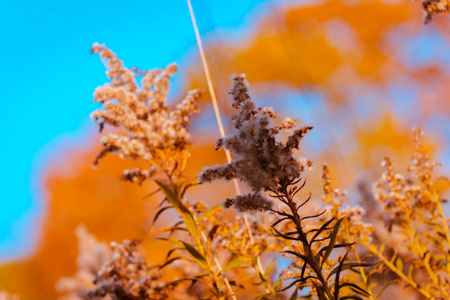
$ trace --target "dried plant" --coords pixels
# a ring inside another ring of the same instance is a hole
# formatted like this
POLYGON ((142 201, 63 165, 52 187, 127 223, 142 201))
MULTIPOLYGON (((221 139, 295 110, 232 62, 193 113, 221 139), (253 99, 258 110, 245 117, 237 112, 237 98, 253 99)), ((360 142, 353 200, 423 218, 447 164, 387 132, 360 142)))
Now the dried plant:
POLYGON ((121 244, 111 243, 112 255, 112 260, 103 265, 97 274, 93 281, 95 288, 87 290, 87 299, 93 299, 110 295, 112 300, 137 300, 166 299, 173 288, 178 283, 172 282, 166 285, 160 281, 161 277, 159 266, 149 266, 143 259, 136 257, 136 249, 140 242, 136 240, 130 241, 126 240, 121 244))
MULTIPOLYGON (((184 198, 188 188, 196 183, 191 180, 182 180, 182 173, 185 167, 188 154, 186 147, 189 143, 189 134, 186 128, 192 115, 198 112, 197 101, 200 94, 198 90, 189 93, 186 99, 169 113, 165 102, 169 86, 168 81, 177 67, 171 65, 165 69, 154 71, 142 71, 125 69, 122 62, 107 48, 95 44, 92 51, 100 54, 108 68, 108 73, 111 83, 97 89, 95 95, 95 101, 104 104, 104 111, 98 110, 91 116, 99 122, 101 131, 106 123, 125 130, 126 135, 122 136, 111 134, 101 138, 105 148, 99 155, 94 164, 108 152, 116 153, 122 158, 148 161, 150 166, 148 170, 133 169, 124 171, 122 179, 140 183, 153 176, 159 171, 165 176, 155 181, 165 198, 155 216, 153 224, 165 210, 174 208, 182 220, 174 225, 156 230, 151 229, 150 235, 166 232, 172 233, 180 230, 188 232, 188 236, 179 239, 166 239, 174 244, 174 248, 170 251, 163 268, 179 260, 183 260, 197 264, 200 268, 197 274, 186 275, 182 280, 205 283, 209 288, 208 298, 236 298, 232 286, 237 284, 225 278, 224 271, 240 266, 235 262, 222 266, 211 246, 218 224, 210 226, 204 223, 219 211, 220 206, 216 206, 201 214, 194 208, 201 204, 192 205, 184 198), (182 256, 171 257, 171 255, 183 250, 190 254, 190 257, 182 256), (137 88, 136 75, 142 75, 141 88, 137 88), (209 230, 208 236, 203 232, 209 230)), ((105 290, 97 279, 97 288, 101 291, 105 290)), ((255 260, 246 256, 242 263, 255 260)), ((232 237, 222 230, 221 237, 232 237)), ((268 289, 269 293, 275 294, 274 289, 268 289)), ((262 276, 266 286, 269 281, 262 276)), ((99 296, 99 292, 90 295, 99 296)))
POLYGON ((85 226, 80 226, 76 229, 76 233, 79 244, 79 252, 77 260, 77 266, 78 270, 74 276, 70 278, 61 278, 57 283, 56 287, 58 291, 63 292, 65 296, 58 298, 62 300, 76 300, 85 299, 87 296, 87 290, 95 287, 92 281, 104 264, 111 260, 112 256, 112 253, 106 243, 99 242, 93 235, 88 233, 85 226))
MULTIPOLYGON (((237 210, 241 212, 260 212, 269 211, 276 214, 279 218, 271 227, 275 236, 284 240, 293 241, 292 250, 286 250, 282 252, 293 256, 293 262, 290 268, 281 274, 283 279, 294 279, 291 283, 281 291, 288 289, 295 285, 299 288, 310 287, 314 290, 313 294, 322 299, 362 299, 356 295, 340 297, 341 290, 347 286, 367 294, 363 289, 354 283, 342 282, 340 276, 348 264, 346 254, 333 261, 330 256, 334 248, 344 248, 352 246, 350 242, 336 243, 337 237, 343 217, 338 219, 334 216, 319 224, 319 227, 311 228, 311 219, 320 217, 323 213, 313 215, 303 214, 300 210, 312 197, 298 203, 294 196, 304 187, 305 182, 301 183, 301 175, 304 170, 312 166, 312 161, 293 157, 293 149, 299 149, 299 144, 302 139, 313 127, 304 126, 294 131, 287 139, 286 143, 279 141, 276 136, 281 130, 290 130, 299 122, 289 119, 280 126, 271 127, 270 119, 276 119, 276 114, 269 108, 256 109, 254 104, 249 95, 248 85, 244 75, 234 75, 234 83, 230 91, 234 101, 233 106, 241 111, 232 120, 237 133, 217 140, 216 149, 223 147, 235 155, 235 160, 225 165, 204 169, 199 178, 201 183, 223 178, 227 180, 237 178, 249 184, 254 193, 247 195, 239 195, 233 199, 225 200, 225 206, 229 207, 235 204, 237 210), (271 197, 280 201, 287 209, 273 208, 273 203, 262 195, 261 191, 269 191, 271 197), (289 232, 282 232, 276 227, 283 222, 293 225, 289 232)), ((364 265, 357 262, 351 264, 352 268, 364 265)))
POLYGON ((422 3, 422 8, 424 15, 424 24, 428 24, 432 19, 433 15, 445 14, 449 14, 450 12, 450 1, 448 0, 424 0, 422 3))
POLYGON ((256 210, 265 211, 270 209, 269 201, 259 194, 260 190, 269 191, 279 191, 285 186, 299 177, 304 169, 311 165, 310 161, 294 158, 292 154, 293 150, 299 148, 299 142, 313 127, 305 126, 295 131, 289 138, 286 144, 276 141, 275 135, 282 129, 292 129, 298 122, 288 118, 281 126, 269 127, 270 119, 274 119, 278 115, 269 108, 255 109, 255 105, 248 94, 248 86, 244 75, 236 75, 230 92, 233 96, 233 107, 240 110, 239 114, 233 117, 233 124, 238 134, 217 139, 216 150, 222 147, 235 155, 235 160, 225 165, 205 168, 199 176, 199 181, 203 183, 222 178, 228 180, 237 178, 249 184, 255 193, 248 195, 239 195, 234 201, 242 208, 241 212, 256 210))
POLYGON ((367 240, 363 241, 368 251, 377 257, 387 269, 395 274, 405 283, 423 296, 429 299, 447 299, 450 294, 450 256, 449 252, 450 246, 450 239, 448 221, 445 216, 442 204, 447 202, 436 189, 436 184, 440 181, 449 181, 448 178, 433 178, 434 168, 440 164, 433 161, 421 148, 420 137, 423 133, 420 127, 414 133, 416 147, 407 171, 407 175, 396 173, 393 168, 393 162, 387 157, 381 165, 386 169, 382 176, 373 186, 373 191, 375 198, 384 209, 387 229, 389 233, 399 241, 394 249, 394 255, 388 257, 383 244, 379 247, 367 240))
POLYGON ((94 44, 91 53, 98 53, 107 68, 107 75, 111 82, 97 88, 94 94, 94 101, 103 104, 103 110, 97 110, 90 115, 98 122, 101 133, 106 123, 122 130, 125 134, 110 133, 101 138, 104 149, 94 161, 94 166, 108 153, 112 152, 125 159, 138 159, 149 163, 149 168, 144 170, 138 168, 123 171, 123 180, 141 183, 152 176, 159 170, 170 174, 176 165, 186 154, 185 149, 191 139, 186 127, 190 122, 190 118, 198 112, 198 100, 201 90, 192 90, 171 112, 167 103, 168 90, 170 86, 169 80, 177 70, 176 64, 170 64, 165 68, 146 71, 125 68, 121 60, 111 51, 103 45, 94 44), (139 86, 136 80, 138 76, 142 77, 139 86))
POLYGON ((390 158, 384 160, 385 173, 375 184, 371 195, 382 208, 385 227, 381 230, 379 220, 373 225, 364 220, 365 210, 358 206, 343 205, 348 201, 347 192, 335 188, 328 167, 324 165, 322 171, 323 195, 320 201, 312 201, 312 195, 300 200, 298 195, 305 187, 304 172, 312 167, 312 161, 295 155, 303 138, 313 129, 310 125, 296 128, 300 122, 288 118, 278 126, 271 125, 277 115, 271 108, 257 108, 251 98, 245 75, 234 75, 230 93, 233 98, 233 107, 239 111, 232 119, 234 134, 217 139, 216 150, 223 148, 234 154, 234 160, 224 165, 204 168, 198 178, 200 185, 219 179, 244 181, 251 189, 250 193, 235 196, 211 207, 186 198, 186 191, 199 183, 183 176, 187 160, 190 137, 187 127, 191 116, 197 112, 198 90, 193 91, 170 112, 166 101, 170 78, 177 68, 173 65, 161 70, 145 71, 125 68, 120 60, 106 47, 95 44, 92 51, 100 54, 107 67, 111 82, 96 90, 95 101, 103 104, 103 109, 93 113, 92 117, 99 122, 101 131, 106 123, 122 130, 102 137, 104 147, 94 164, 110 151, 125 159, 142 160, 148 163, 148 169, 125 170, 121 179, 139 184, 152 177, 164 198, 154 216, 148 237, 155 236, 172 244, 164 263, 153 267, 137 254, 138 240, 125 241, 121 244, 113 243, 109 249, 80 227, 77 232, 80 242, 79 269, 74 277, 60 280, 57 288, 66 294, 61 299, 242 299, 285 299, 289 289, 290 299, 307 298, 323 300, 378 299, 390 284, 402 282, 426 299, 448 299, 450 292, 450 236, 442 205, 445 201, 436 189, 436 182, 448 178, 434 179, 432 173, 436 164, 420 149, 421 128, 415 132, 416 147, 407 176, 395 173, 390 158), (246 227, 239 214, 227 218, 222 211, 232 207, 239 213, 262 216, 246 227), (160 215, 174 209, 178 218, 165 226, 155 228, 160 215), (398 243, 379 246, 382 233, 399 239, 398 243), (280 254, 291 262, 276 276, 280 254), (376 277, 387 272, 392 276, 387 286, 376 277), (282 132, 288 133, 285 141, 280 137, 282 132), (142 75, 140 86, 135 82, 142 75), (171 272, 179 275, 175 279, 171 272))

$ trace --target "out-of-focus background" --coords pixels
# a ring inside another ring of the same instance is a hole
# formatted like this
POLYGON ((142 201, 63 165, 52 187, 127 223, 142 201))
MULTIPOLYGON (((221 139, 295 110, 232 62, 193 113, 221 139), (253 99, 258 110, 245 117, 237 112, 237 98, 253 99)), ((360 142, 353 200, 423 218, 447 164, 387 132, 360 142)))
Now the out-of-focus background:
MULTIPOLYGON (((106 43, 128 67, 147 69, 162 67, 175 60, 181 69, 173 81, 170 101, 177 102, 189 88, 207 87, 186 3, 182 1, 48 1, 2 1, 0 5, 0 80, 2 89, 0 119, 2 170, 0 183, 2 203, 0 211, 0 288, 28 299, 56 299, 55 283, 60 277, 73 275, 78 248, 74 230, 81 223, 102 240, 108 241, 145 236, 157 202, 144 198, 151 190, 151 185, 136 186, 119 180, 122 169, 135 165, 108 156, 95 171, 90 166, 100 148, 98 130, 88 115, 99 106, 92 102, 94 88, 106 82, 105 70, 98 56, 88 53, 93 42, 106 43)), ((381 172, 380 163, 385 155, 391 155, 401 171, 406 165, 413 149, 411 129, 422 124, 426 133, 425 146, 444 166, 437 171, 443 174, 450 169, 450 24, 448 16, 436 16, 429 25, 422 25, 421 2, 394 0, 322 0, 318 1, 232 0, 222 1, 192 0, 222 111, 226 118, 233 113, 227 93, 232 73, 247 73, 253 97, 260 106, 271 106, 284 117, 296 118, 316 128, 305 140, 301 154, 314 160, 316 168, 308 176, 309 189, 320 198, 320 165, 327 162, 340 187, 348 189, 355 202, 362 197, 358 191, 368 187, 381 172)), ((207 93, 202 99, 201 112, 192 123, 193 141, 190 175, 195 175, 202 167, 224 161, 224 153, 214 151, 214 141, 218 131, 207 93)), ((211 203, 218 203, 232 193, 231 186, 219 182, 191 194, 211 203)), ((155 258, 160 250, 151 249, 155 258)))

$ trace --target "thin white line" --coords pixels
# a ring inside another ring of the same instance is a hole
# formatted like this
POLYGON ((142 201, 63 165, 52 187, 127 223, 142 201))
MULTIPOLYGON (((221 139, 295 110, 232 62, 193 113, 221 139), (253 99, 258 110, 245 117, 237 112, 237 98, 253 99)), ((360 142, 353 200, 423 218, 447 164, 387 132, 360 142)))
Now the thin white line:
MULTIPOLYGON (((217 121, 222 138, 225 137, 225 133, 220 113, 211 78, 208 65, 206 59, 203 48, 194 13, 191 4, 190 0, 187 0, 187 2, 195 34, 203 65, 208 85, 212 100, 217 121)), ((249 235, 249 238, 252 245, 255 243, 248 218, 245 213, 243 217, 246 229, 249 235)), ((259 271, 263 277, 264 273, 260 258, 258 255, 256 258, 258 271, 259 271)), ((237 179, 234 179, 234 185, 237 195, 240 195, 240 188, 237 179)), ((232 161, 230 152, 227 150, 225 150, 226 156, 229 163, 232 161)), ((268 294, 270 292, 267 287, 265 289, 268 294)))
MULTIPOLYGON (((221 137, 224 138, 225 134, 224 128, 219 109, 217 100, 212 82, 210 73, 203 47, 197 25, 195 17, 191 4, 190 0, 186 0, 188 5, 191 18, 193 25, 197 43, 200 53, 205 74, 213 105, 221 137)), ((239 196, 240 193, 240 188, 237 180, 235 178, 234 184, 236 192, 239 196)), ((229 164, 232 160, 231 155, 229 151, 225 150, 226 156, 229 164)), ((252 241, 253 239, 252 235, 251 237, 252 241)))

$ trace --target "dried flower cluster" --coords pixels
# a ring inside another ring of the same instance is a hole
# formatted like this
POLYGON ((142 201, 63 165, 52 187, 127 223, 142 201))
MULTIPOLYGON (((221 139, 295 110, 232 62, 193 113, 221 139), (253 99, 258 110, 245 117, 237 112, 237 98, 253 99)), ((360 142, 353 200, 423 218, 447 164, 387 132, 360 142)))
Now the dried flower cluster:
POLYGON ((448 0, 424 0, 422 3, 422 8, 424 15, 424 24, 428 24, 432 19, 433 15, 444 14, 449 14, 450 12, 450 1, 448 0))
MULTIPOLYGON (((288 119, 280 126, 271 127, 271 119, 275 119, 278 115, 269 108, 256 109, 254 103, 250 98, 248 86, 244 74, 233 76, 233 84, 229 93, 233 96, 233 107, 240 110, 232 120, 237 133, 217 140, 216 149, 224 148, 235 155, 235 159, 226 165, 205 168, 199 176, 199 182, 204 183, 219 179, 229 180, 237 178, 249 184, 255 193, 254 195, 241 195, 234 199, 233 203, 239 203, 239 210, 243 212, 248 211, 258 211, 270 209, 269 202, 256 193, 262 190, 271 191, 276 191, 294 179, 299 178, 304 169, 311 166, 312 162, 293 157, 293 150, 299 148, 300 141, 313 127, 305 126, 295 131, 289 137, 286 143, 277 140, 275 135, 284 129, 292 129, 299 122, 288 119), (255 201, 257 199, 262 201, 255 201)), ((231 203, 229 199, 227 203, 231 203)))
POLYGON ((92 282, 93 279, 104 264, 111 260, 112 256, 112 253, 107 244, 98 241, 93 235, 89 234, 84 226, 80 226, 76 229, 76 233, 79 243, 79 254, 77 260, 77 272, 72 278, 63 278, 59 280, 56 287, 58 291, 63 292, 65 296, 58 298, 62 300, 79 300, 87 298, 87 290, 92 288, 95 286, 92 282))
POLYGON ((161 277, 158 267, 151 267, 142 259, 136 257, 136 248, 139 244, 139 241, 133 240, 132 241, 125 240, 123 244, 111 243, 112 255, 112 260, 103 265, 97 274, 93 281, 95 287, 87 292, 87 298, 92 299, 109 295, 112 300, 137 300, 160 299, 166 299, 172 287, 171 284, 165 284, 160 281, 161 277))
POLYGON ((227 208, 234 206, 235 210, 242 212, 253 213, 258 212, 262 212, 267 211, 271 209, 273 205, 272 201, 258 193, 256 194, 239 195, 234 198, 229 198, 225 200, 224 205, 227 208))
POLYGON ((337 219, 343 218, 341 224, 341 229, 337 235, 337 240, 341 243, 351 243, 363 240, 370 243, 373 230, 373 225, 363 222, 363 216, 367 213, 361 206, 353 206, 347 205, 344 209, 342 204, 348 202, 347 192, 336 188, 332 188, 332 180, 328 166, 324 164, 322 170, 323 189, 324 193, 322 197, 322 203, 329 204, 325 208, 325 212, 319 217, 322 221, 333 217, 337 219))
POLYGON ((103 137, 101 141, 105 148, 94 161, 95 166, 100 159, 110 152, 118 154, 121 158, 145 160, 151 167, 147 170, 134 169, 125 171, 123 179, 140 183, 151 176, 157 171, 157 167, 169 170, 173 163, 170 159, 177 153, 182 152, 190 140, 190 136, 186 128, 192 116, 198 112, 198 100, 201 94, 200 90, 192 90, 187 95, 171 112, 167 103, 168 90, 170 86, 169 81, 177 70, 176 64, 170 64, 165 68, 146 71, 125 68, 122 61, 110 50, 102 45, 94 44, 91 53, 98 53, 107 68, 107 75, 111 82, 97 88, 94 94, 94 101, 103 104, 103 110, 97 110, 90 116, 98 122, 101 132, 105 124, 122 129, 125 135, 110 133, 103 137), (142 78, 138 86, 137 79, 140 75, 142 78))
POLYGON ((251 222, 250 226, 252 230, 253 242, 244 226, 244 222, 242 216, 238 215, 231 221, 225 222, 224 226, 218 229, 215 248, 219 251, 228 251, 234 257, 255 257, 255 256, 265 252, 280 252, 285 247, 285 243, 275 237, 271 233, 270 228, 271 224, 275 221, 275 217, 267 214, 262 214, 260 218, 251 222))
POLYGON ((393 162, 387 157, 382 164, 385 170, 382 176, 374 185, 373 189, 375 198, 382 206, 386 214, 386 226, 390 234, 398 240, 398 247, 393 251, 397 254, 388 260, 383 244, 379 249, 374 245, 367 244, 367 249, 385 263, 387 269, 394 273, 424 297, 432 299, 448 299, 450 295, 450 256, 449 252, 450 246, 450 237, 448 223, 441 204, 448 202, 436 191, 436 183, 440 180, 448 181, 448 178, 433 179, 433 169, 440 164, 431 160, 428 154, 423 151, 420 142, 420 137, 423 133, 421 127, 415 131, 415 141, 416 147, 406 176, 395 172, 393 168, 393 162))

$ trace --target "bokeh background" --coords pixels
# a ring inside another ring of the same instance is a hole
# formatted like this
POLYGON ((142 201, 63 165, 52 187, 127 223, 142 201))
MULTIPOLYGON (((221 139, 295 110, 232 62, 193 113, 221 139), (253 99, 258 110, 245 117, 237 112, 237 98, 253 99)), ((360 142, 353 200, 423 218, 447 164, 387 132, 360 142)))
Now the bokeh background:
MULTIPOLYGON (((144 198, 152 189, 151 184, 137 186, 119 181, 122 169, 136 165, 110 156, 95 170, 90 166, 100 148, 98 130, 88 115, 99 106, 92 102, 94 88, 106 81, 105 70, 99 58, 88 53, 93 42, 104 43, 122 59, 127 67, 146 69, 162 67, 175 60, 181 69, 174 79, 169 101, 177 102, 189 88, 207 87, 186 3, 182 1, 80 1, 72 2, 50 1, 0 1, 0 82, 2 87, 0 121, 2 170, 0 183, 2 203, 0 214, 0 288, 28 299, 56 299, 55 283, 60 277, 73 275, 78 248, 74 230, 81 223, 102 240, 109 241, 144 236, 148 230, 156 202, 151 198, 144 198)), ((411 131, 413 127, 423 125, 426 133, 425 146, 443 165, 437 172, 446 175, 450 169, 450 24, 448 16, 438 16, 428 25, 423 25, 420 2, 397 0, 277 0, 192 0, 222 111, 226 119, 233 113, 227 93, 232 73, 247 73, 253 97, 259 105, 271 106, 283 116, 289 116, 316 127, 306 141, 300 154, 313 159, 316 167, 308 176, 309 189, 319 197, 321 163, 328 163, 340 187, 348 189, 353 200, 358 201, 381 171, 380 163, 385 155, 392 155, 400 170, 406 166, 413 148, 411 131)), ((214 151, 214 141, 218 131, 208 93, 203 97, 201 112, 192 123, 193 141, 190 174, 194 176, 204 166, 224 162, 224 153, 214 151)), ((232 192, 232 185, 218 183, 192 193, 192 196, 216 204, 232 192)), ((146 248, 154 259, 161 250, 148 241, 146 248)))

